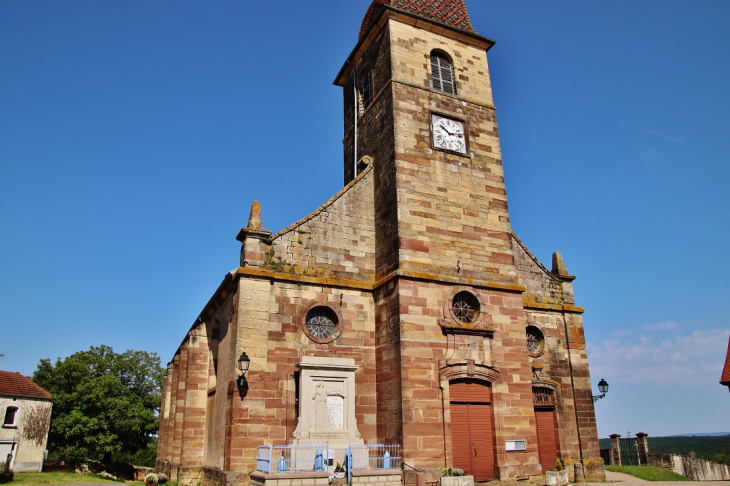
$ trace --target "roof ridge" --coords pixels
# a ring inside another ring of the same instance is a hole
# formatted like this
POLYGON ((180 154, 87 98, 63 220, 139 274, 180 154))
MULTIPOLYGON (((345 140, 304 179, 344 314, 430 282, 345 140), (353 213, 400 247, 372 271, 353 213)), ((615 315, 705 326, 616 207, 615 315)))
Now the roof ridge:
POLYGON ((464 0, 373 0, 363 19, 359 33, 359 40, 363 37, 378 16, 376 9, 381 9, 385 6, 404 11, 425 19, 468 32, 477 34, 471 23, 467 8, 464 0))

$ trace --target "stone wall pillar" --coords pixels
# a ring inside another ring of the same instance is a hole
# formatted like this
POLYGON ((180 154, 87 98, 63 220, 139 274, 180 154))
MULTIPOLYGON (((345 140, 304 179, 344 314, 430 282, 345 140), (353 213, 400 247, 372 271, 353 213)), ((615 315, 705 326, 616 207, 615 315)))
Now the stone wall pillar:
POLYGON ((187 345, 188 349, 184 406, 185 411, 182 435, 181 467, 202 467, 205 435, 209 362, 208 342, 204 323, 200 323, 194 330, 190 331, 187 345))
POLYGON ((176 381, 176 387, 173 391, 174 396, 175 408, 174 424, 171 459, 172 463, 176 465, 180 464, 182 449, 184 418, 184 408, 187 368, 188 355, 187 342, 180 346, 179 355, 179 360, 177 364, 176 381))
POLYGON ((648 434, 643 432, 636 433, 637 439, 637 448, 639 457, 639 461, 640 465, 647 465, 648 463, 649 446, 648 445, 648 434))
POLYGON ((620 440, 621 434, 610 434, 611 444, 611 465, 621 466, 620 440))
POLYGON ((168 435, 169 423, 170 391, 172 376, 173 373, 171 363, 165 372, 163 379, 162 393, 162 397, 160 409, 160 414, 158 438, 157 459, 158 461, 169 460, 168 435))
MULTIPOLYGON (((236 339, 232 340, 230 355, 234 365, 226 379, 228 407, 226 420, 225 470, 242 472, 255 470, 257 446, 287 443, 289 438, 286 434, 286 409, 282 407, 282 381, 287 381, 295 369, 294 365, 299 359, 299 350, 295 348, 278 348, 274 357, 269 347, 269 307, 271 299, 271 282, 265 279, 240 279, 236 307, 230 332, 236 339), (240 374, 235 362, 245 350, 251 361, 249 370, 240 385, 237 380, 240 374), (291 364, 291 371, 276 373, 269 371, 269 367, 278 361, 291 364)), ((218 388, 224 384, 219 381, 218 388)))

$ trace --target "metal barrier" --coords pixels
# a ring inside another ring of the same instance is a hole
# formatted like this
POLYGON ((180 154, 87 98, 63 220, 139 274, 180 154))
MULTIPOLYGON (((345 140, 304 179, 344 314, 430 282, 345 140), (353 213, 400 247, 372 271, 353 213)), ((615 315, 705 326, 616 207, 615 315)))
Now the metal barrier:
POLYGON ((329 449, 327 445, 320 446, 259 446, 257 453, 257 470, 265 473, 278 472, 329 472, 329 466, 328 461, 324 459, 329 457, 329 449))
POLYGON ((352 470, 389 469, 400 469, 402 460, 401 453, 401 445, 371 444, 369 445, 351 445, 350 449, 352 456, 352 470))
MULTIPOLYGON (((336 451, 332 449, 327 445, 319 446, 259 446, 257 452, 257 470, 265 473, 280 472, 329 472, 334 469, 335 463, 334 459, 336 451)), ((401 445, 371 444, 369 445, 350 445, 345 452, 343 465, 349 476, 352 470, 400 469, 402 462, 401 445)), ((338 450, 337 456, 341 457, 342 450, 338 450)))
POLYGON ((42 467, 42 472, 74 472, 73 464, 70 464, 64 461, 55 461, 45 460, 42 467))

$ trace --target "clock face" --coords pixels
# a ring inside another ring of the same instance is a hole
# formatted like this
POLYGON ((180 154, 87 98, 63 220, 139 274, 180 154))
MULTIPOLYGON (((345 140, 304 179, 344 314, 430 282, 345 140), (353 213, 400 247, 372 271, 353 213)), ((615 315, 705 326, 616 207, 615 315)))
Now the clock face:
POLYGON ((432 128, 434 140, 434 148, 449 150, 463 154, 466 154, 466 139, 464 131, 464 126, 462 122, 438 116, 433 114, 432 121, 432 128))

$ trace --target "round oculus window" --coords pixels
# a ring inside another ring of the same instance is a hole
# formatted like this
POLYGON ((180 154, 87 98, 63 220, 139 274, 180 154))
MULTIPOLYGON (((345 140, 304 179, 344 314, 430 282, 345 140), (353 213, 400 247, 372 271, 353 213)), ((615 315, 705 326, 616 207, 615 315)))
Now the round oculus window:
POLYGON ((480 309, 480 305, 476 296, 469 292, 465 291, 460 291, 454 297, 452 303, 452 311, 455 319, 464 324, 470 324, 476 321, 479 315, 480 309))
POLYGON ((325 306, 318 306, 311 309, 307 314, 304 328, 307 335, 314 340, 321 343, 331 342, 336 338, 337 324, 337 317, 334 311, 325 306))
POLYGON ((526 329, 527 346, 528 354, 533 357, 538 357, 543 354, 544 348, 544 335, 537 327, 533 326, 528 326, 526 329))

